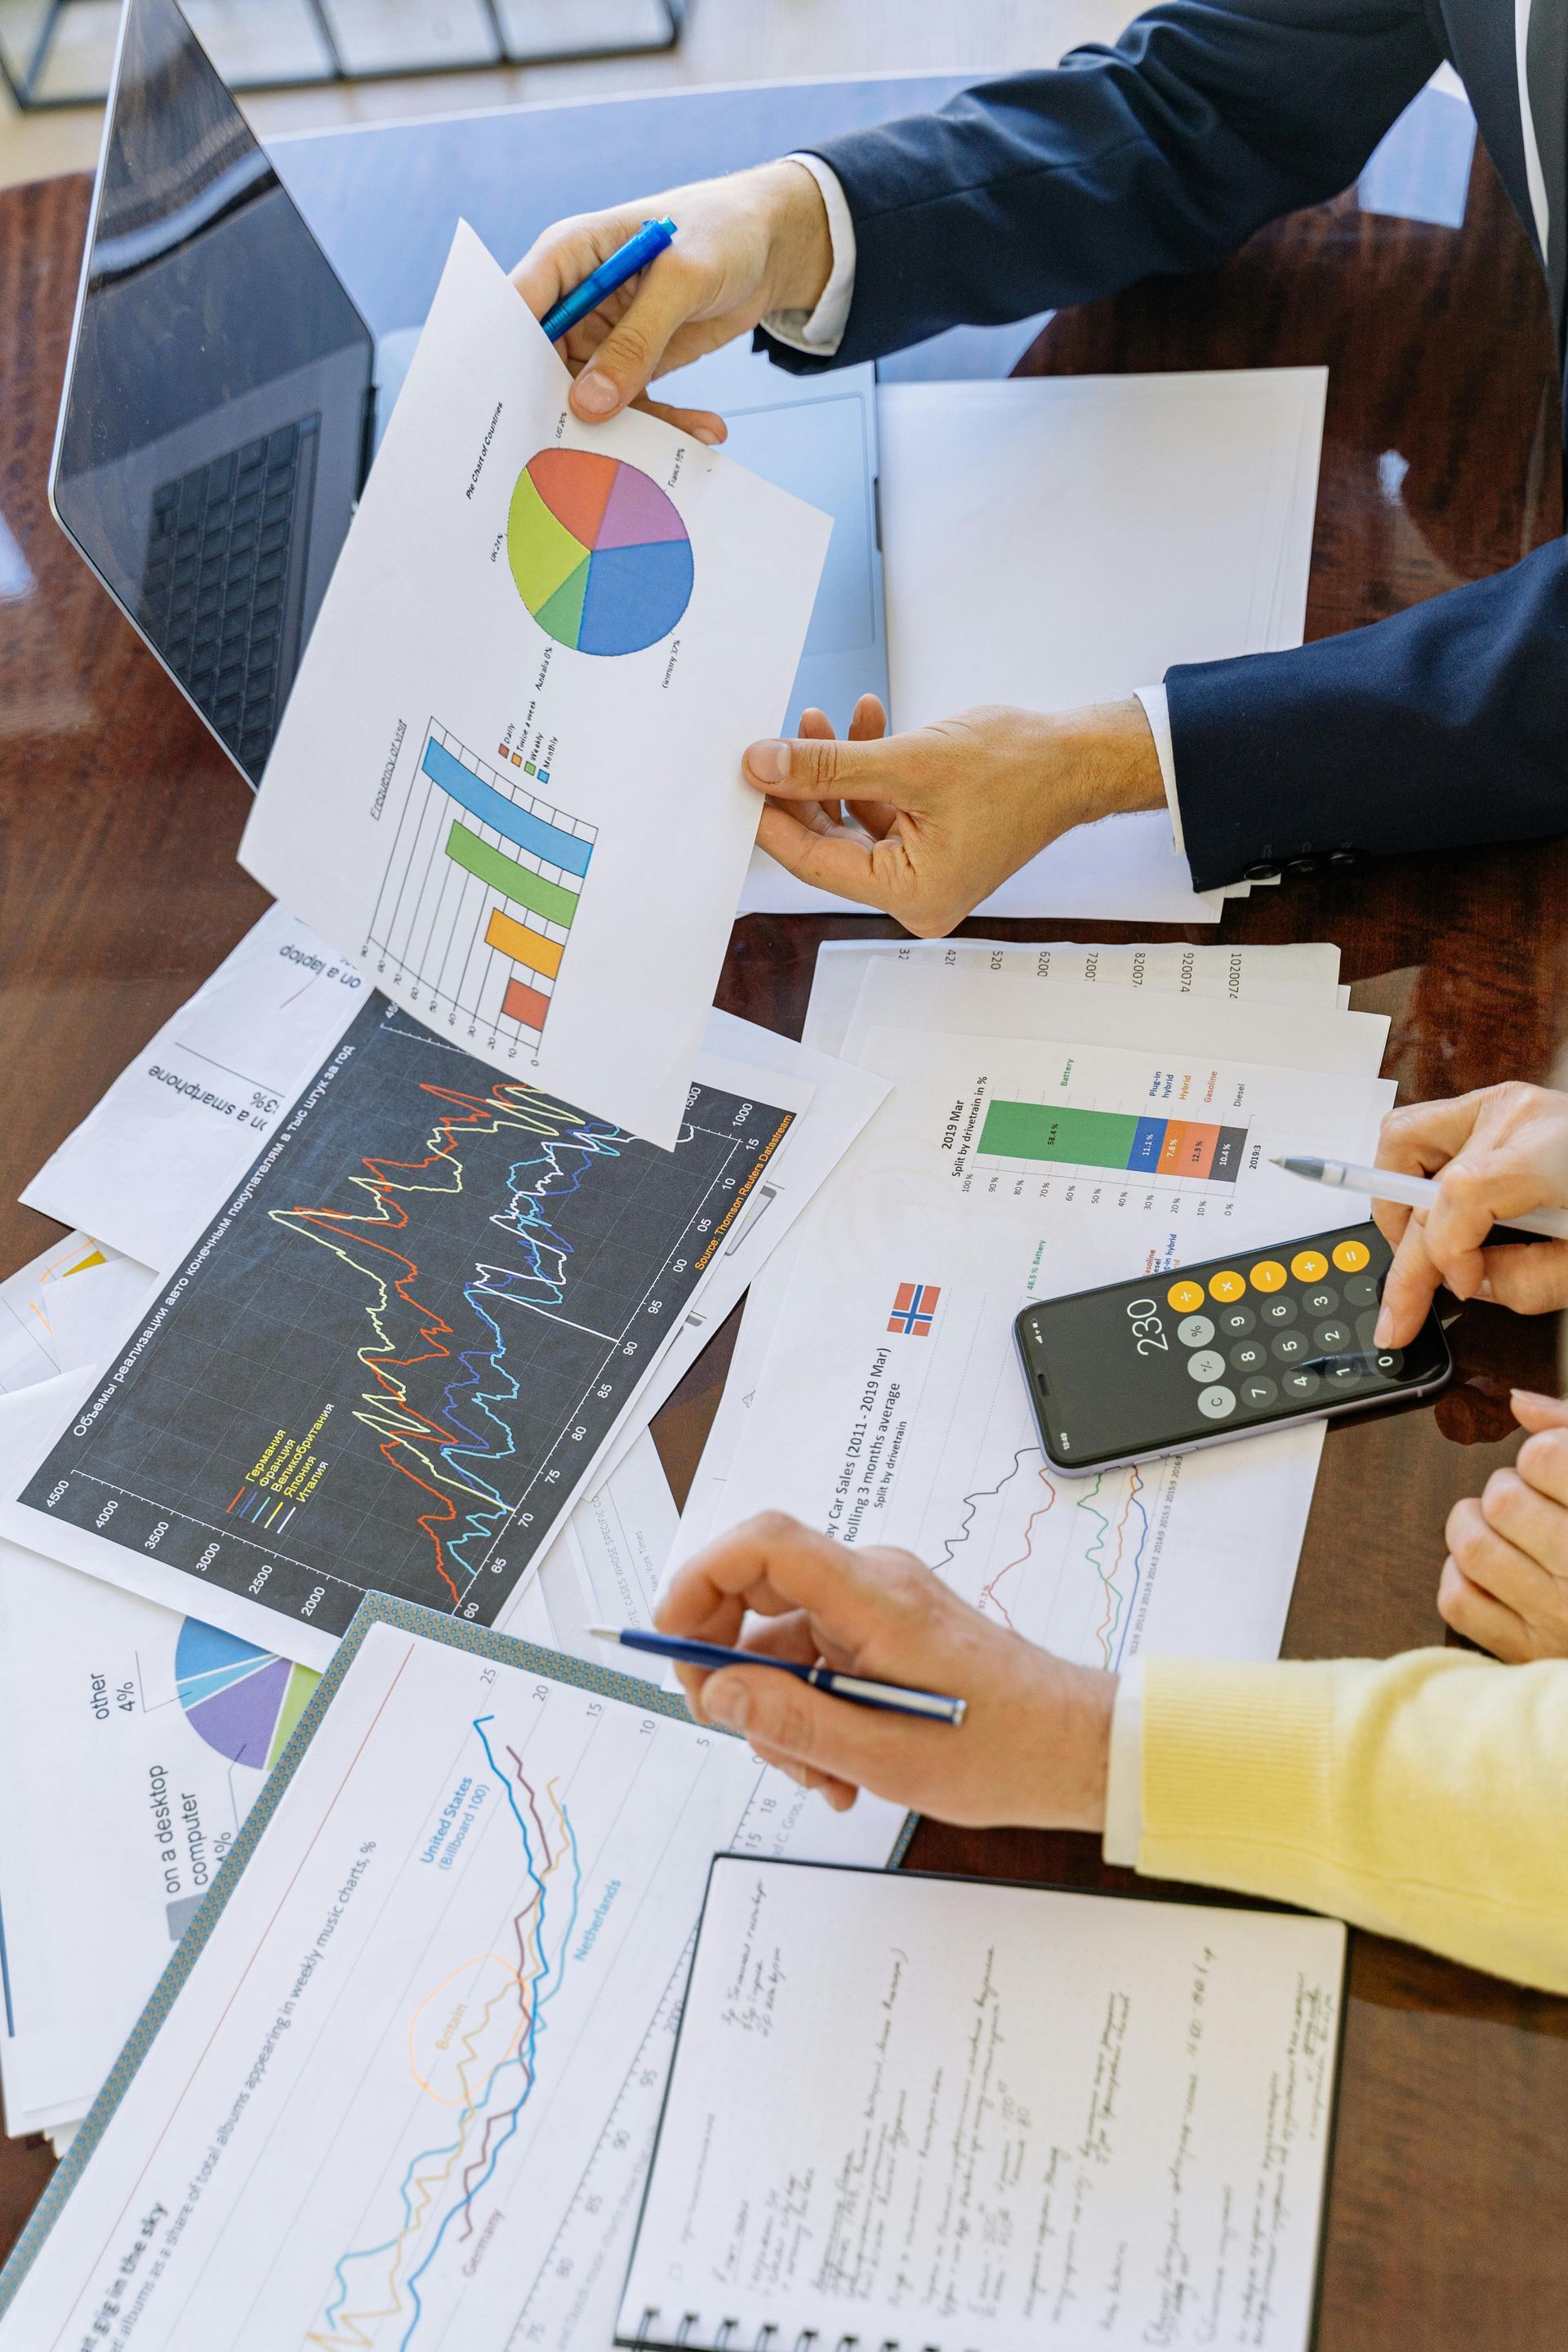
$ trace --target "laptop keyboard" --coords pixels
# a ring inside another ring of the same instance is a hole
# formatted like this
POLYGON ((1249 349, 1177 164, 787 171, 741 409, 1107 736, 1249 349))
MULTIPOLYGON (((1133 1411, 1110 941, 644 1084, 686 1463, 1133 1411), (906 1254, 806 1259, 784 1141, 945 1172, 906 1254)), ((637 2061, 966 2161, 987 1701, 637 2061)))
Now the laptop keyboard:
POLYGON ((154 495, 139 617, 162 656, 240 763, 255 775, 263 762, 276 728, 296 518, 308 511, 314 441, 321 422, 318 413, 276 430, 162 487, 154 495))

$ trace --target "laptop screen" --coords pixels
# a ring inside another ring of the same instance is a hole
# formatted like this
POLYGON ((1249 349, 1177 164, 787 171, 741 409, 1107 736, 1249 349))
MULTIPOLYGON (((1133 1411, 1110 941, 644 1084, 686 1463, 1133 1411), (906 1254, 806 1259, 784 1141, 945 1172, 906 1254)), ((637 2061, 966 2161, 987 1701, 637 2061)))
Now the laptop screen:
POLYGON ((128 0, 51 486, 58 520, 251 780, 258 780, 291 677, 352 514, 367 460, 374 347, 367 329, 173 0, 128 0))

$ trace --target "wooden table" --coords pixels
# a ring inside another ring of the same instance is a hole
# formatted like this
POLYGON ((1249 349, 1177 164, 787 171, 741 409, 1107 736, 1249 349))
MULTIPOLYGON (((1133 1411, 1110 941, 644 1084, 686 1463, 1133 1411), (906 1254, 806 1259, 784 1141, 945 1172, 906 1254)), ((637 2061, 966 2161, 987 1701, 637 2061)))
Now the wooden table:
MULTIPOLYGON (((37 581, 31 595, 0 608, 0 1089, 7 1115, 0 1195, 0 1268, 13 1268, 58 1234, 15 1202, 16 1190, 264 908, 265 898, 233 863, 247 792, 53 527, 44 485, 87 206, 87 182, 70 178, 0 196, 0 508, 37 581)), ((1543 297, 1527 245, 1481 158, 1461 232, 1363 216, 1350 198, 1295 217, 1203 278, 1153 284, 1053 323, 1025 363, 1045 373, 1327 362, 1331 373, 1308 635, 1334 633, 1505 565, 1562 528, 1556 375, 1543 297)), ((1356 1937, 1319 2336, 1322 2352, 1371 2352, 1405 2340, 1426 2352, 1558 2352, 1568 2338, 1568 2007, 1368 1936, 1356 1937)), ((1568 1020, 1568 844, 1384 862, 1297 878, 1226 907, 1225 941, 1339 940, 1357 1004, 1394 1016, 1388 1066, 1407 1098, 1454 1092, 1502 1076, 1549 1076, 1568 1020)), ((1472 1307, 1455 1328, 1461 1380, 1438 1404, 1336 1425, 1330 1433, 1287 1636, 1289 1654, 1382 1654, 1444 1638, 1433 1601, 1447 1507, 1510 1454, 1508 1384, 1555 1385, 1554 1329, 1472 1307)), ((736 925, 720 1000, 730 1010, 797 1034, 819 940, 892 927, 862 919, 750 919, 736 925)), ((957 1832, 926 1824, 912 1851, 916 1865, 1150 1891, 1079 1836, 957 1832)), ((713 1410, 733 1333, 721 1333, 656 1426, 667 1469, 683 1495, 713 1410)), ((49 2173, 47 2147, 35 2141, 0 2145, 0 2232, 8 2245, 49 2173)), ((1062 936, 1068 925, 1007 924, 1009 937, 1062 936)))

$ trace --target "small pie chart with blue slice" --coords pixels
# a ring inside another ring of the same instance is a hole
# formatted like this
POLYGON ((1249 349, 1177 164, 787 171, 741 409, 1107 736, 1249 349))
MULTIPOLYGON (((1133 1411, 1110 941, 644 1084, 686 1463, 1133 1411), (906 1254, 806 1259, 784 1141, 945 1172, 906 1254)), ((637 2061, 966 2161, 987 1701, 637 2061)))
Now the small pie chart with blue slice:
POLYGON ((693 555, 684 522, 669 497, 647 474, 629 464, 595 452, 549 448, 535 455, 519 476, 510 507, 507 537, 510 567, 519 595, 542 628, 564 647, 601 657, 641 652, 670 634, 686 610, 693 584, 693 555))
POLYGON ((320 1678, 316 1673, 195 1619, 186 1619, 177 1639, 175 1655, 176 1692, 186 1719, 206 1745, 231 1761, 262 1772, 270 1769, 298 1723, 320 1678))

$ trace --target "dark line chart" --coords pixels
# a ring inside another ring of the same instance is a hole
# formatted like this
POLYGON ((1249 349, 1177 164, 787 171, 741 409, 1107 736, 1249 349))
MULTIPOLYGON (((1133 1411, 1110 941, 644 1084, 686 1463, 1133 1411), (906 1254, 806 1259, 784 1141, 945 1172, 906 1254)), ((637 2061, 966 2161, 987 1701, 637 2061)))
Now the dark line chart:
POLYGON ((330 1634, 344 1632, 364 1591, 381 1590, 485 1623, 493 1622, 679 1318, 791 1124, 787 1111, 695 1084, 678 1145, 668 1152, 479 1063, 373 997, 165 1292, 120 1363, 23 1492, 24 1505, 330 1634))

